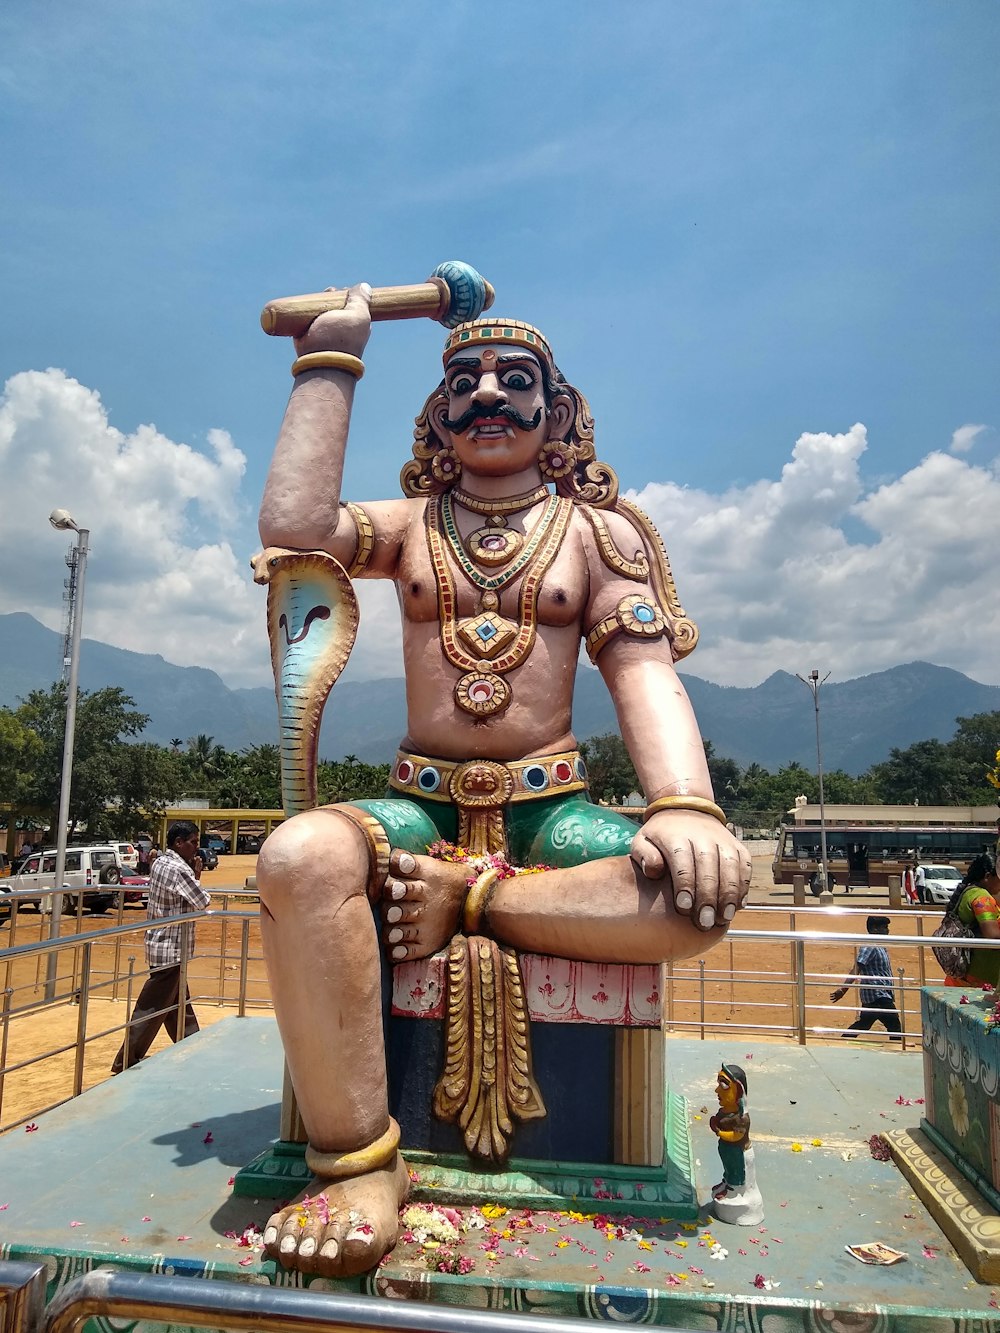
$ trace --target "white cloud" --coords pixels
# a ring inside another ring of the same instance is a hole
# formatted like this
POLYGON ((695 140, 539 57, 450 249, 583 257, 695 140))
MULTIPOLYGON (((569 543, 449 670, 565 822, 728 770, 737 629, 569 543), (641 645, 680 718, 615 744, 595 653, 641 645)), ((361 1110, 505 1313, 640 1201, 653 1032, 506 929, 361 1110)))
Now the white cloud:
MULTIPOLYGON (((701 645, 685 668, 723 684, 755 684, 775 670, 820 667, 841 680, 918 658, 954 667, 988 683, 1000 682, 1000 628, 993 613, 996 595, 991 536, 1000 508, 1000 469, 934 451, 897 479, 866 487, 860 465, 870 445, 863 424, 841 433, 802 434, 778 478, 712 492, 652 480, 635 497, 663 533, 683 603, 702 629, 701 645)), ((213 667, 229 685, 266 684, 270 679, 263 592, 250 581, 247 559, 254 547, 253 516, 257 497, 243 494, 244 456, 224 430, 209 430, 203 449, 170 440, 148 424, 126 435, 113 427, 99 395, 57 370, 15 374, 0 402, 0 475, 4 483, 0 552, 0 611, 26 610, 55 629, 61 625, 62 555, 69 544, 46 523, 51 509, 65 506, 92 529, 84 635, 181 664, 213 667)), ((360 582, 362 626, 347 672, 356 679, 399 674, 402 638, 394 589, 386 583, 360 582)))
POLYGON ((652 482, 634 496, 663 532, 683 603, 701 628, 701 645, 686 665, 691 672, 724 684, 754 684, 779 667, 791 671, 818 666, 842 680, 919 658, 955 668, 985 682, 1000 681, 1000 627, 993 612, 997 595, 989 536, 1000 508, 1000 472, 934 452, 900 477, 866 493, 858 463, 868 447, 866 428, 859 423, 843 434, 801 435, 778 482, 758 482, 716 494, 652 482), (859 522, 872 534, 868 541, 856 535, 859 522))
MULTIPOLYGON (((46 520, 53 507, 65 507, 91 532, 85 599, 84 636, 138 652, 159 654, 172 663, 213 668, 231 686, 268 684, 271 676, 264 617, 265 593, 251 582, 248 562, 256 540, 252 522, 257 500, 242 493, 246 459, 225 430, 209 429, 203 451, 169 439, 148 424, 127 435, 112 427, 100 395, 57 369, 17 373, 9 380, 0 403, 0 468, 4 497, 0 530, 0 560, 7 575, 0 583, 0 613, 24 609, 52 628, 62 628, 62 556, 75 537, 53 531, 46 520)), ((401 639, 394 590, 388 585, 359 585, 363 627, 348 669, 353 676, 400 675, 401 639)))
POLYGON ((964 424, 954 431, 949 447, 951 453, 960 454, 968 452, 981 434, 989 429, 988 425, 980 424, 964 424))

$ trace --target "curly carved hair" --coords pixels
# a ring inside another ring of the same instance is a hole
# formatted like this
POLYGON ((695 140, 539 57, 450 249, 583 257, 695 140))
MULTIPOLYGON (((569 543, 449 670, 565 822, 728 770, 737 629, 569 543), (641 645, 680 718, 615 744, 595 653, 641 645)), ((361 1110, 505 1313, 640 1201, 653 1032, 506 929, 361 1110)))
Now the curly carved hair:
MULTIPOLYGON (((555 480, 557 494, 604 508, 614 507, 618 492, 618 479, 613 469, 597 459, 594 443, 594 421, 587 400, 581 392, 567 382, 556 366, 550 371, 543 357, 540 361, 546 405, 550 407, 557 393, 567 394, 574 404, 573 415, 565 441, 573 457, 573 467, 566 475, 555 480)), ((443 378, 426 401, 415 423, 413 459, 405 464, 399 477, 404 495, 414 498, 426 497, 446 491, 455 482, 443 482, 434 476, 431 464, 438 452, 448 447, 449 442, 440 438, 432 422, 431 409, 438 400, 448 398, 443 378)))

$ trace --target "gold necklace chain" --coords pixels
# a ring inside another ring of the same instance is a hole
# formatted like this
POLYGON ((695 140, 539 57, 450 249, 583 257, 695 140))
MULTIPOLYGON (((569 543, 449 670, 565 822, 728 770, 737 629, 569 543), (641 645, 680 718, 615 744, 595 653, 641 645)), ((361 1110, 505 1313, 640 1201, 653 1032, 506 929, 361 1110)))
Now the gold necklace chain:
POLYGON ((488 516, 497 515, 508 515, 530 507, 542 500, 550 498, 550 491, 546 485, 541 484, 533 490, 509 497, 490 500, 469 495, 456 487, 451 493, 452 499, 462 507, 472 512, 488 516))
MULTIPOLYGON (((572 502, 553 496, 553 521, 545 524, 544 541, 539 536, 519 592, 519 623, 515 625, 498 614, 498 598, 493 590, 483 589, 480 614, 458 622, 458 599, 447 556, 447 546, 455 553, 454 543, 445 541, 441 523, 442 497, 427 506, 426 517, 428 549, 436 579, 441 643, 446 658, 452 665, 465 673, 455 685, 455 701, 462 710, 482 718, 505 710, 512 700, 512 691, 502 675, 524 664, 534 645, 537 627, 537 602, 542 580, 562 545, 572 513, 572 502)), ((522 569, 527 562, 517 562, 522 569)))
POLYGON ((560 498, 556 495, 550 495, 549 502, 520 555, 502 573, 487 577, 480 572, 466 552, 453 513, 450 494, 446 492, 437 498, 437 503, 430 506, 428 511, 433 517, 438 532, 442 529, 450 550, 463 573, 473 585, 483 591, 499 591, 514 579, 531 561, 552 524, 560 508, 560 498))

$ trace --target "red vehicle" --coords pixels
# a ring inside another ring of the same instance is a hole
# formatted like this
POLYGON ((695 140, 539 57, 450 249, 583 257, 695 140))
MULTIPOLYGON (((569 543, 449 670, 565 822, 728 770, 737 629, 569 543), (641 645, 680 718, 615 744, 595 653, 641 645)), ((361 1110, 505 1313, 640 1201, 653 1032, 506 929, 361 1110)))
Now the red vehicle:
POLYGON ((126 872, 121 875, 120 882, 123 888, 123 901, 125 906, 134 905, 145 907, 147 902, 149 879, 148 875, 131 874, 126 872))

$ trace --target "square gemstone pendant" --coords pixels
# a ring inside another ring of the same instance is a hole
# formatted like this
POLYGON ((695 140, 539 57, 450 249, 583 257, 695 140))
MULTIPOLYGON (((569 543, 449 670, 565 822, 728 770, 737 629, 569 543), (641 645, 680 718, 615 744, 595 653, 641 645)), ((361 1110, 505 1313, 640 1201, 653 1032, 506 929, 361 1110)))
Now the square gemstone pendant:
POLYGON ((491 659, 508 646, 517 635, 517 625, 493 612, 485 612, 473 618, 460 622, 458 626, 458 632, 465 645, 483 659, 491 659))

